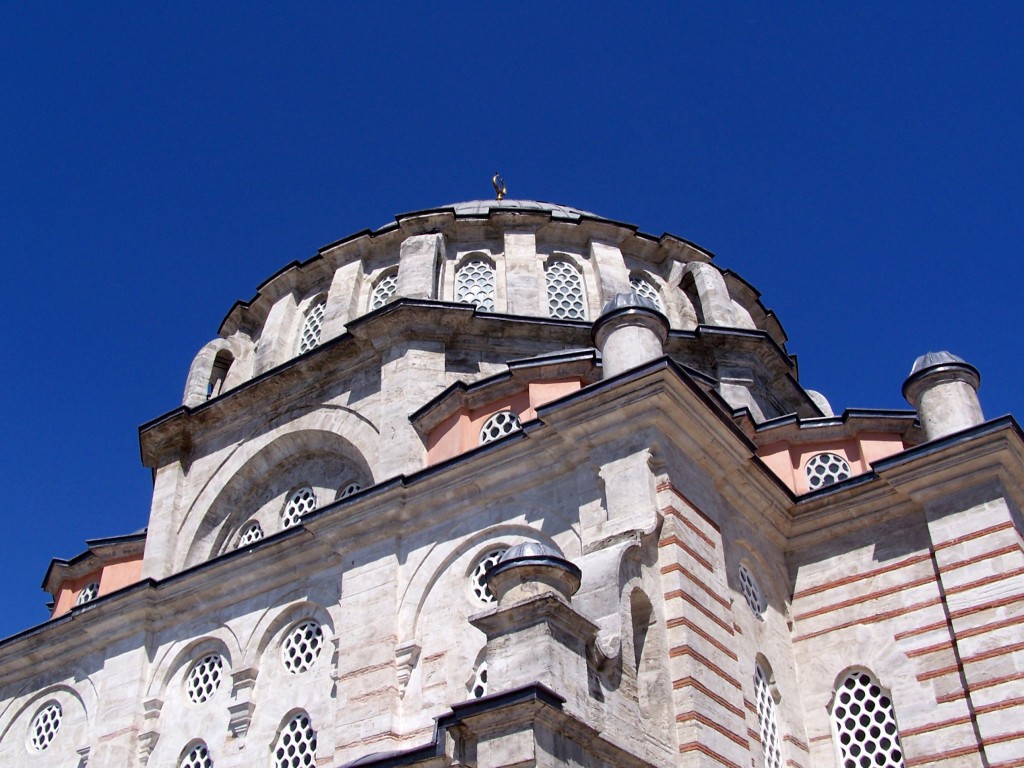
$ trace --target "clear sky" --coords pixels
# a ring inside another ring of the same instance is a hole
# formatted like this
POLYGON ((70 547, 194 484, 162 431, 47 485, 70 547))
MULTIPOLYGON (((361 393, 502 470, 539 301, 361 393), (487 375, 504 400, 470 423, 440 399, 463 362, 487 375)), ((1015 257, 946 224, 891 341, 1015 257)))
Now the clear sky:
POLYGON ((137 426, 178 406, 191 357, 213 336, 229 307, 285 264, 354 231, 381 226, 397 213, 492 195, 489 176, 500 169, 513 196, 560 202, 697 242, 759 289, 789 334, 805 386, 822 391, 836 407, 907 408, 899 389, 917 354, 947 348, 980 368, 986 416, 1022 411, 1018 297, 1022 281, 1024 166, 1021 141, 1024 3, 703 3, 699 4, 437 3, 423 10, 383 3, 89 3, 7 3, 0 13, 0 248, 6 270, 0 303, 4 409, 0 637, 45 620, 40 582, 51 557, 69 558, 84 550, 84 540, 135 531, 147 524, 151 480, 139 459, 137 426))

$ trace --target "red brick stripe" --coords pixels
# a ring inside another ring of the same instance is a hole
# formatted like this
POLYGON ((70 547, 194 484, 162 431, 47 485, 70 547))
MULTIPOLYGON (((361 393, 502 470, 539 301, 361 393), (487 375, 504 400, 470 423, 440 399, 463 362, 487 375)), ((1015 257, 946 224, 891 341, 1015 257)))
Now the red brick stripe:
POLYGON ((863 624, 873 623, 907 615, 916 611, 935 606, 941 603, 940 597, 927 601, 861 618, 848 621, 835 626, 798 636, 793 638, 794 642, 806 640, 835 631, 863 624))
POLYGON ((696 535, 704 541, 712 548, 716 548, 715 542, 695 525, 687 518, 683 516, 681 512, 671 505, 662 508, 663 515, 674 517, 679 520, 682 524, 686 526, 696 535))
POLYGON ((688 554, 691 558, 697 562, 710 572, 714 572, 714 568, 712 564, 679 538, 673 534, 659 541, 659 548, 670 544, 674 544, 679 548, 688 554))
POLYGON ((998 532, 1009 529, 1014 529, 1014 525, 1012 521, 1007 521, 1002 523, 972 532, 934 545, 933 549, 937 551, 954 546, 998 532))
POLYGON ((683 575, 696 586, 705 592, 710 597, 727 609, 731 609, 733 603, 720 595, 681 564, 677 563, 673 563, 661 568, 661 573, 665 574, 677 572, 683 575))
POLYGON ((727 656, 737 662, 739 657, 731 650, 688 619, 684 617, 671 620, 668 624, 669 627, 684 627, 690 630, 727 656))
POLYGON ((850 584, 927 561, 931 554, 923 554, 911 557, 881 568, 856 574, 816 586, 800 590, 794 593, 793 597, 794 601, 798 599, 832 589, 850 584))
POLYGON ((677 715, 676 720, 679 723, 695 721, 715 731, 745 749, 749 749, 749 743, 746 739, 700 713, 691 711, 677 715))
POLYGON ((680 746, 679 751, 684 754, 695 751, 699 752, 711 759, 730 768, 741 768, 741 766, 733 762, 702 744, 698 742, 688 742, 680 746))
POLYGON ((695 678, 690 676, 673 681, 673 688, 676 689, 691 687, 699 691, 705 696, 710 699, 729 712, 741 718, 745 716, 743 711, 729 702, 721 696, 715 693, 695 678))
POLYGON ((929 576, 897 585, 873 592, 865 593, 841 602, 829 604, 805 613, 794 615, 795 620, 803 620, 850 607, 857 604, 892 595, 916 587, 934 583, 934 576, 929 576))
POLYGON ((681 656, 689 656, 717 675, 726 682, 738 690, 742 689, 741 684, 709 659, 687 645, 670 649, 669 655, 673 658, 681 656))
POLYGON ((729 624, 717 616, 707 608, 700 603, 692 596, 681 590, 674 590, 669 592, 665 593, 665 599, 679 598, 691 605, 732 635, 732 630, 729 624))

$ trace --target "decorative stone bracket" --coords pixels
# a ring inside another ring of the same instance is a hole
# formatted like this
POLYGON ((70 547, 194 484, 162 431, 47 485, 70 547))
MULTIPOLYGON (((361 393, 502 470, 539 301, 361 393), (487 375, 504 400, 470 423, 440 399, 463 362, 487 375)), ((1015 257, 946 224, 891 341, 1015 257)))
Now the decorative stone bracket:
POLYGON ((228 728, 234 738, 244 738, 248 730, 256 704, 252 701, 252 694, 258 673, 256 667, 245 667, 234 671, 232 675, 232 698, 233 702, 229 707, 229 721, 228 728))
POLYGON ((138 753, 140 765, 146 766, 156 744, 160 737, 160 733, 157 729, 164 700, 157 698, 153 698, 143 702, 143 727, 138 736, 138 753))
POLYGON ((413 669, 417 663, 422 648, 414 642, 414 640, 397 645, 395 650, 397 678, 400 698, 404 696, 413 669))

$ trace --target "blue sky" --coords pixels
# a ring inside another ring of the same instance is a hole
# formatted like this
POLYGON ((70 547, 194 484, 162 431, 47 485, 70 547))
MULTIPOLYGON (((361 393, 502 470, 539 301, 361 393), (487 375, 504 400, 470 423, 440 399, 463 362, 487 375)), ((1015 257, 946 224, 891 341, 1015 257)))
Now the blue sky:
POLYGON ((490 174, 500 169, 513 196, 560 202, 697 242, 759 289, 786 329, 806 386, 825 392, 835 407, 905 408, 899 389, 916 355, 949 348, 982 370, 981 402, 988 417, 1021 410, 1017 299, 1022 277, 1024 158, 1021 141, 1024 5, 1009 3, 892 3, 521 4, 436 4, 422 10, 387 4, 96 4, 8 4, 0 13, 0 250, 6 267, 0 312, 5 414, 0 502, 7 532, 0 565, 0 637, 46 619, 40 582, 51 557, 71 557, 84 549, 84 539, 133 531, 147 524, 151 476, 138 457, 137 426, 179 405, 189 363, 232 305, 280 267, 356 230, 382 225, 400 212, 491 195, 490 174))

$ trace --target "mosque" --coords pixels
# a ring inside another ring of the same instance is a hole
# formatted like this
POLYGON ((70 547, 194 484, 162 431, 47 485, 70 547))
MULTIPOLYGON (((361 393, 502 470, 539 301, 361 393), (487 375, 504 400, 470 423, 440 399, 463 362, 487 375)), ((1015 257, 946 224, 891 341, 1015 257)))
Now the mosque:
POLYGON ((832 410, 823 395, 803 387, 782 326, 748 282, 716 266, 711 253, 677 236, 656 236, 574 207, 500 198, 400 214, 390 225, 348 236, 268 277, 249 301, 236 303, 187 371, 183 403, 139 428, 143 463, 153 472, 152 511, 139 532, 88 541, 84 553, 50 562, 42 585, 52 598, 52 619, 0 642, 0 765, 80 768, 525 767, 911 768, 1024 766, 1024 433, 1011 417, 986 421, 978 401, 979 371, 948 351, 922 354, 901 387, 913 410, 832 410))

